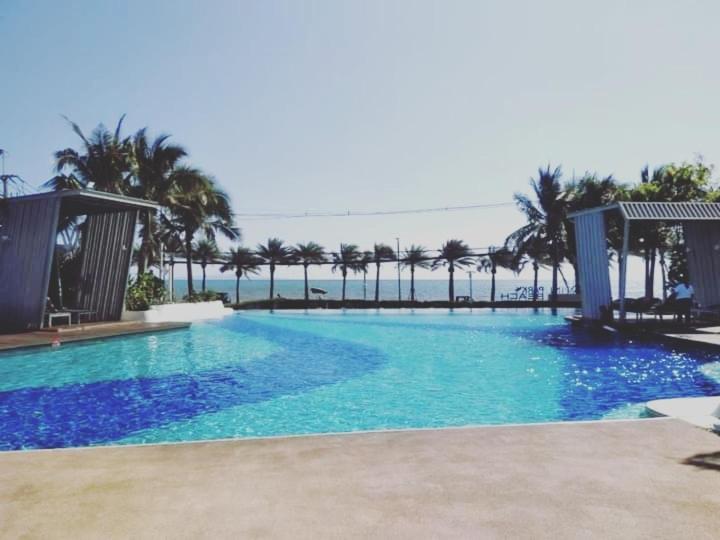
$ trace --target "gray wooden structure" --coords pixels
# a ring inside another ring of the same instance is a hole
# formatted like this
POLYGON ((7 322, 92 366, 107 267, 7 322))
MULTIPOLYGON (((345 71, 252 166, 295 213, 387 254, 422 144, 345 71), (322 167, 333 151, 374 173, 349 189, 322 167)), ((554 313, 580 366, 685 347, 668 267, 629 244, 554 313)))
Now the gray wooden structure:
POLYGON ((91 190, 69 190, 0 199, 0 333, 38 329, 42 326, 59 225, 62 218, 70 216, 87 216, 81 241, 80 289, 74 307, 92 311, 98 321, 119 320, 122 313, 138 211, 145 209, 155 210, 157 206, 152 202, 91 190))
POLYGON ((619 312, 620 319, 624 320, 626 315, 625 304, 629 239, 631 223, 639 221, 652 221, 682 224, 687 253, 689 277, 695 290, 697 300, 702 306, 720 305, 720 203, 671 203, 649 202, 619 202, 614 204, 582 211, 569 215, 575 224, 577 257, 583 318, 599 320, 609 311, 612 304, 610 284, 606 223, 606 217, 609 212, 619 215, 623 226, 623 244, 621 253, 618 284, 619 312))

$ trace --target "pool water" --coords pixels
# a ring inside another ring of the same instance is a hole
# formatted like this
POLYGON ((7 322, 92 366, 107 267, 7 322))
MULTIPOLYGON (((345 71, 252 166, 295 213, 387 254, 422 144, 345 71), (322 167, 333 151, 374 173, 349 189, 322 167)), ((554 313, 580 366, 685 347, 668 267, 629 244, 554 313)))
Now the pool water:
POLYGON ((697 350, 682 350, 658 343, 623 340, 610 335, 571 328, 563 319, 563 311, 525 310, 319 311, 304 312, 242 312, 221 320, 193 325, 190 329, 20 352, 0 354, 0 449, 45 448, 389 429, 638 417, 649 399, 720 394, 720 365, 714 354, 697 350))

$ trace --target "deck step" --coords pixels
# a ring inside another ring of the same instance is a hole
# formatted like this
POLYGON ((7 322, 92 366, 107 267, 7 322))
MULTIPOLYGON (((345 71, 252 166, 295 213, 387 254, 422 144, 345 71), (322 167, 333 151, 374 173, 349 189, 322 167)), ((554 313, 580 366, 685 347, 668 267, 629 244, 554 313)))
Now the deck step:
POLYGON ((90 330, 94 330, 131 327, 138 324, 136 321, 113 321, 111 322, 80 323, 71 325, 61 325, 39 329, 40 332, 63 334, 81 332, 90 330))

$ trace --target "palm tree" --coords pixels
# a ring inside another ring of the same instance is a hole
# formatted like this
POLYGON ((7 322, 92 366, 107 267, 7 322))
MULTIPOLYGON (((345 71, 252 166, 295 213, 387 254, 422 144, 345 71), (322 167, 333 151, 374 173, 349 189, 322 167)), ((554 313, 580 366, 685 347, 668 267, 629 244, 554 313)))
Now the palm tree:
POLYGON ((379 303, 379 291, 380 271, 381 263, 385 261, 391 261, 396 259, 396 254, 392 247, 381 243, 379 244, 375 243, 373 251, 373 261, 376 266, 375 298, 375 302, 379 303))
POLYGON ((103 124, 99 124, 90 135, 86 136, 77 124, 66 118, 75 134, 81 139, 82 147, 80 151, 70 148, 55 152, 55 170, 57 174, 44 185, 54 190, 86 188, 121 194, 127 193, 133 172, 133 148, 130 138, 120 136, 125 115, 119 119, 114 132, 110 132, 103 124))
POLYGON ((509 269, 517 271, 518 265, 514 253, 509 249, 505 247, 497 249, 491 247, 486 255, 479 258, 479 263, 477 270, 481 272, 491 272, 491 288, 490 299, 491 303, 495 303, 496 287, 496 277, 497 267, 509 269))
POLYGON ((536 198, 536 202, 531 201, 529 197, 516 193, 514 197, 519 208, 526 216, 527 224, 516 231, 511 235, 516 243, 523 243, 525 238, 534 236, 545 240, 552 262, 553 273, 552 278, 551 301, 556 302, 558 287, 558 271, 565 254, 564 245, 565 222, 567 207, 567 193, 563 190, 560 182, 561 174, 560 166, 551 171, 549 164, 546 170, 538 169, 538 179, 531 179, 530 183, 536 198))
POLYGON ((232 240, 239 240, 241 231, 233 225, 233 215, 227 194, 218 187, 214 179, 195 168, 180 166, 173 171, 173 181, 167 200, 169 215, 161 215, 164 227, 178 232, 182 237, 186 261, 188 288, 188 294, 192 295, 194 291, 192 272, 192 246, 195 235, 200 231, 207 239, 214 240, 217 232, 232 240))
POLYGON ((367 275, 370 265, 373 261, 373 252, 369 251, 363 251, 361 258, 357 265, 358 272, 362 272, 363 276, 363 300, 366 301, 367 299, 367 275))
POLYGON ((192 250, 193 257, 200 265, 202 269, 202 292, 206 292, 206 268, 208 264, 213 262, 221 255, 214 240, 211 240, 204 238, 195 243, 192 250))
POLYGON ((269 238, 266 245, 258 244, 256 251, 257 255, 261 257, 265 262, 269 264, 270 276, 270 287, 269 298, 273 300, 274 294, 274 277, 276 265, 281 264, 287 264, 291 262, 292 252, 291 248, 284 245, 283 241, 277 238, 269 238))
POLYGON ((176 263, 175 258, 176 255, 181 253, 183 248, 182 240, 179 233, 171 229, 162 229, 159 234, 161 241, 169 258, 167 263, 170 268, 170 275, 169 279, 170 285, 170 301, 175 302, 174 294, 175 290, 174 285, 174 267, 176 263))
POLYGON ((442 245, 439 258, 435 260, 432 266, 432 271, 442 266, 447 266, 449 274, 449 302, 454 304, 454 275, 455 267, 463 268, 472 264, 473 258, 470 249, 462 240, 452 239, 447 241, 442 245))
POLYGON ((340 244, 340 251, 337 253, 333 253, 333 261, 332 272, 340 270, 343 279, 342 290, 342 300, 344 303, 346 296, 346 281, 348 270, 355 272, 362 271, 363 259, 363 254, 359 251, 357 246, 352 244, 340 244))
POLYGON ((309 264, 320 264, 326 261, 324 248, 315 242, 309 242, 305 244, 299 243, 292 250, 292 257, 294 259, 302 264, 304 271, 304 287, 305 301, 309 302, 308 271, 309 264))
POLYGON ((250 274, 257 274, 259 271, 259 266, 263 261, 251 252, 248 248, 242 247, 235 249, 231 248, 229 256, 226 261, 226 263, 221 266, 220 271, 223 272, 234 269, 236 277, 236 304, 239 304, 239 285, 240 279, 243 275, 248 279, 250 274))
MULTIPOLYGON (((129 190, 129 194, 136 197, 157 202, 162 206, 167 206, 174 177, 173 172, 187 153, 183 147, 168 143, 169 135, 160 135, 152 142, 148 140, 147 131, 145 127, 136 133, 132 141, 135 164, 134 181, 129 190)), ((156 212, 152 210, 143 210, 141 218, 142 225, 140 231, 141 245, 138 263, 138 273, 144 272, 150 260, 156 258, 158 249, 156 212)))
POLYGON ((532 301, 538 301, 538 274, 540 267, 551 266, 552 262, 548 254, 547 243, 542 237, 536 235, 524 236, 520 238, 516 238, 513 233, 508 238, 505 244, 505 248, 511 251, 514 255, 513 266, 520 270, 524 267, 526 263, 530 262, 533 269, 533 286, 532 301))
POLYGON ((411 301, 415 302, 415 290, 414 279, 415 269, 418 268, 427 269, 431 267, 431 263, 427 255, 427 250, 422 246, 412 244, 409 248, 405 249, 404 257, 401 263, 404 267, 409 267, 411 276, 410 297, 411 301))

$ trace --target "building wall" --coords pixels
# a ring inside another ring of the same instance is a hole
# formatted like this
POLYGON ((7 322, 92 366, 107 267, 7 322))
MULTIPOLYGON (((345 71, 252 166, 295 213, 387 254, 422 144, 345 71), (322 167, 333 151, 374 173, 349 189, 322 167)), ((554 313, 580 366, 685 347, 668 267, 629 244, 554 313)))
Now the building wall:
POLYGON ((580 290, 583 317, 597 320, 601 319, 602 313, 601 306, 609 307, 612 301, 604 215, 602 211, 578 216, 574 218, 580 290))
POLYGON ((77 303, 78 307, 95 312, 95 319, 101 321, 120 320, 122 314, 133 245, 134 231, 137 215, 137 210, 132 210, 92 215, 88 216, 82 242, 82 259, 77 303))
POLYGON ((12 199, 0 200, 0 332, 14 332, 41 328, 42 323, 56 239, 60 200, 55 198, 24 201, 12 199))

